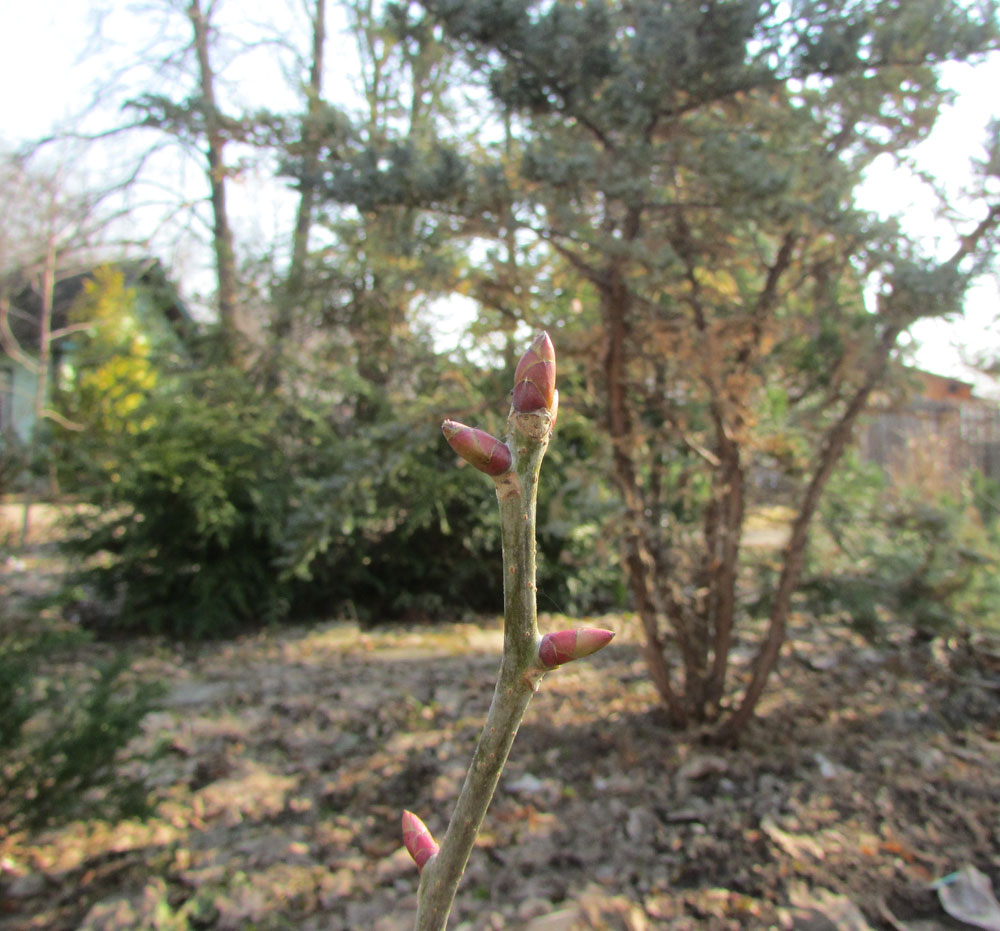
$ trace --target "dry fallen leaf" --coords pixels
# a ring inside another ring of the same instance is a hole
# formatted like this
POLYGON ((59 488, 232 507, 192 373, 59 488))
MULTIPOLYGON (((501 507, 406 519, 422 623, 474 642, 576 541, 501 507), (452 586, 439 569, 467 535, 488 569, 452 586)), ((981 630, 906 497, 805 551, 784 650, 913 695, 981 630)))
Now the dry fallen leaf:
POLYGON ((951 917, 987 931, 1000 931, 1000 905, 994 895, 989 878, 972 865, 968 865, 961 870, 939 880, 933 884, 943 908, 951 917))

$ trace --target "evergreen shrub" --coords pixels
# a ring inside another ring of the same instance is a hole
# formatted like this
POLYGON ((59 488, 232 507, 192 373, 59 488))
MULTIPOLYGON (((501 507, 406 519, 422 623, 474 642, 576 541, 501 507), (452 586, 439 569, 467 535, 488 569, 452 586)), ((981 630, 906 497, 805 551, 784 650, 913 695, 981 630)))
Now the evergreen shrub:
POLYGON ((1000 583, 996 571, 1000 558, 1000 487, 977 472, 934 494, 922 486, 893 484, 877 466, 852 460, 832 480, 810 548, 807 581, 803 588, 808 609, 817 615, 844 614, 860 632, 876 640, 890 621, 909 627, 918 640, 990 624, 1000 611, 1000 583))
POLYGON ((453 456, 442 441, 436 423, 409 424, 392 421, 366 425, 363 432, 328 443, 326 465, 314 475, 299 476, 295 508, 290 514, 281 566, 285 575, 295 580, 295 606, 301 614, 346 614, 370 622, 442 618, 496 607, 495 565, 501 553, 495 518, 481 518, 475 495, 480 489, 472 476, 451 476, 440 464, 453 456))
POLYGON ((155 707, 163 689, 159 683, 138 681, 128 674, 129 658, 124 653, 109 661, 96 664, 84 682, 73 682, 45 671, 43 666, 79 650, 87 638, 82 633, 50 632, 40 636, 6 635, 0 642, 0 776, 5 790, 0 796, 0 822, 10 831, 72 817, 137 815, 145 809, 145 789, 140 782, 116 776, 113 766, 131 738, 139 733, 142 718, 155 707))
POLYGON ((4 494, 13 490, 25 470, 27 462, 27 453, 20 443, 11 435, 0 433, 0 494, 4 494))
POLYGON ((89 490, 90 503, 97 506, 80 514, 66 546, 83 564, 75 580, 94 589, 108 610, 102 624, 106 632, 155 633, 184 638, 226 637, 253 625, 284 619, 289 609, 286 586, 274 569, 291 500, 291 473, 281 445, 288 431, 281 407, 256 393, 239 372, 221 370, 180 380, 170 390, 157 390, 134 414, 144 428, 124 437, 112 449, 104 479, 89 490))
MULTIPOLYGON (((411 419, 398 411, 347 436, 325 440, 326 463, 312 465, 315 475, 299 475, 281 564, 284 574, 295 579, 294 604, 298 614, 344 613, 366 622, 452 619, 493 612, 502 598, 502 583, 496 571, 502 560, 498 518, 493 509, 482 507, 481 478, 472 467, 452 468, 456 456, 441 439, 438 413, 415 413, 411 419)), ((595 468, 580 467, 574 460, 586 426, 559 423, 560 437, 570 452, 552 457, 550 486, 541 490, 538 506, 538 585, 543 609, 565 613, 590 614, 624 607, 624 593, 617 561, 617 540, 606 529, 619 506, 595 468)))
MULTIPOLYGON (((193 639, 230 636, 267 622, 347 616, 374 623, 458 618, 494 611, 503 594, 495 569, 502 561, 498 517, 481 504, 481 485, 473 469, 452 468, 455 456, 440 436, 443 379, 434 359, 413 370, 427 382, 392 400, 343 376, 309 399, 281 401, 261 391, 244 373, 219 368, 162 377, 152 394, 130 414, 129 428, 110 438, 85 494, 91 508, 82 509, 67 545, 82 567, 73 580, 97 596, 92 628, 105 634, 148 633, 193 639)), ((545 609, 584 614, 623 606, 615 539, 605 531, 617 511, 617 503, 591 461, 600 443, 584 419, 567 416, 560 426, 568 453, 553 457, 554 480, 539 502, 539 585, 545 609)))

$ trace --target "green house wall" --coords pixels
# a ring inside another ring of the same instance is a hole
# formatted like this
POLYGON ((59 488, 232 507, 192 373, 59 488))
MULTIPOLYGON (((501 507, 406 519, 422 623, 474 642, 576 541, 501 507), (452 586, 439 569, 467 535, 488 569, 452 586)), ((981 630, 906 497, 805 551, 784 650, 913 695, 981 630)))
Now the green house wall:
POLYGON ((35 423, 34 404, 36 382, 35 375, 8 357, 0 355, 0 389, 6 390, 9 386, 9 396, 0 400, 5 409, 0 414, 4 419, 3 427, 13 435, 19 442, 27 442, 30 438, 35 423))

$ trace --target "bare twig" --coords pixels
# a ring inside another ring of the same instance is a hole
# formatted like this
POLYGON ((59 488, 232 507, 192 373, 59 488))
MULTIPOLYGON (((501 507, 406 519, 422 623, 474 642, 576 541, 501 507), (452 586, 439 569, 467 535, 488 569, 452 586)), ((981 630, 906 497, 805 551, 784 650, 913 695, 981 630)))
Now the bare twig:
POLYGON ((403 814, 404 843, 421 870, 415 931, 443 931, 477 835, 491 801, 525 710, 545 671, 587 655, 605 646, 614 635, 608 630, 587 629, 550 633, 541 638, 537 625, 535 570, 535 511, 539 471, 557 414, 558 395, 555 389, 555 353, 547 333, 537 337, 517 367, 506 442, 453 421, 446 421, 442 430, 455 451, 475 467, 494 478, 500 510, 503 553, 505 626, 502 663, 491 706, 445 837, 439 847, 422 821, 409 811, 403 814))

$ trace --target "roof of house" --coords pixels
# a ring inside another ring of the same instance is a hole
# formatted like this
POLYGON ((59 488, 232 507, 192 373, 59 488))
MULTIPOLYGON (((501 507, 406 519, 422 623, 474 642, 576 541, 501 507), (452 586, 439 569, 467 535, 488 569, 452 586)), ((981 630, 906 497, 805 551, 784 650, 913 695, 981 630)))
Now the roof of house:
MULTIPOLYGON (((87 282, 93 280, 98 269, 104 267, 114 268, 122 272, 126 285, 133 286, 139 284, 155 292, 160 299, 156 302, 166 319, 181 335, 192 320, 189 310, 180 298, 159 261, 155 259, 138 259, 118 262, 103 263, 59 278, 54 284, 51 326, 54 331, 67 325, 72 307, 83 291, 87 282)), ((35 283, 22 283, 20 288, 15 287, 11 300, 9 318, 10 328, 18 342, 25 349, 38 348, 39 322, 42 306, 42 296, 35 283)))
POLYGON ((975 399, 972 383, 958 379, 933 373, 918 369, 911 369, 912 373, 921 381, 921 395, 929 400, 957 402, 975 399))

